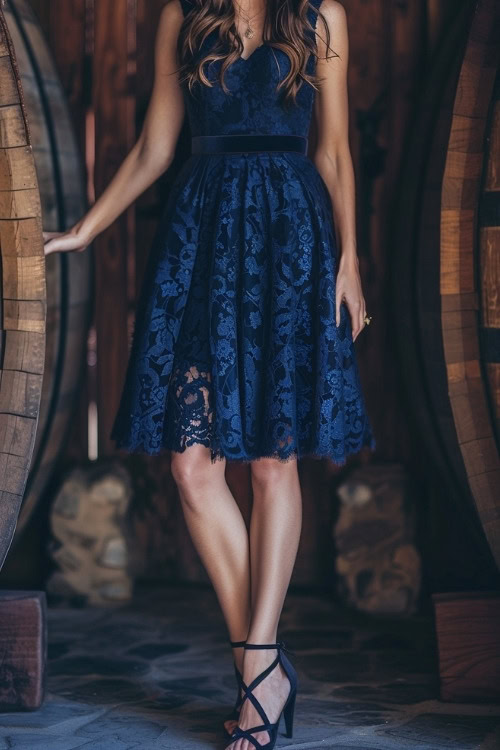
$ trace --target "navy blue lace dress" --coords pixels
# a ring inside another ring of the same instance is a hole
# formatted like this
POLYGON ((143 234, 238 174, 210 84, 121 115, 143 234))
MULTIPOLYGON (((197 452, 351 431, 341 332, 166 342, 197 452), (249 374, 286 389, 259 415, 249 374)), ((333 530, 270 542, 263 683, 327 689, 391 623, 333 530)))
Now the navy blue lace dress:
MULTIPOLYGON (((286 149, 286 137, 283 149, 193 153, 183 165, 166 202, 151 251, 139 301, 125 385, 111 435, 119 449, 156 455, 163 450, 181 451, 195 442, 210 447, 212 461, 220 459, 248 461, 260 458, 327 457, 340 464, 364 446, 376 447, 363 399, 348 311, 343 302, 339 328, 335 320, 335 283, 338 258, 331 199, 316 166, 306 154, 286 149)), ((185 104, 193 141, 211 140, 205 137, 262 134, 275 144, 277 135, 307 139, 315 92, 307 82, 300 87, 295 105, 285 106, 275 86, 289 68, 287 55, 264 43, 247 58, 240 58, 226 71, 227 94, 217 81, 220 61, 211 66, 212 88, 201 84, 191 93, 184 87, 185 104)), ((321 0, 313 0, 308 17, 314 30, 321 0)), ((311 54, 307 69, 313 74, 316 58, 311 54)), ((191 9, 189 0, 181 0, 185 14, 191 9)), ((212 42, 208 36, 200 53, 212 42)))

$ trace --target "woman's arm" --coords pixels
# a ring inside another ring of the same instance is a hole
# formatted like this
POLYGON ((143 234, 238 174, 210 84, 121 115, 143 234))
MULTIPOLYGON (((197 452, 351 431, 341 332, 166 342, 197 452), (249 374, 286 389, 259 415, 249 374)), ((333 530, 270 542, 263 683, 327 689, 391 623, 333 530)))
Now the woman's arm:
POLYGON ((173 158, 177 141, 184 117, 184 104, 177 73, 176 52, 177 37, 183 20, 182 9, 178 0, 172 0, 162 10, 155 42, 155 76, 152 94, 140 136, 99 198, 82 218, 69 231, 62 233, 44 232, 46 255, 59 251, 82 250, 90 244, 96 236, 104 230, 167 169, 173 158))
POLYGON ((360 279, 356 243, 355 202, 355 179, 348 135, 348 94, 347 90, 348 36, 346 14, 343 6, 335 0, 322 0, 321 9, 330 32, 330 49, 326 60, 325 34, 319 17, 317 25, 319 56, 316 70, 320 80, 315 102, 315 114, 318 136, 317 146, 313 159, 331 195, 335 225, 340 252, 340 258, 336 286, 336 323, 340 324, 340 306, 343 299, 346 303, 351 316, 353 340, 357 338, 364 325, 366 310, 360 279), (335 52, 339 57, 333 56, 335 52))

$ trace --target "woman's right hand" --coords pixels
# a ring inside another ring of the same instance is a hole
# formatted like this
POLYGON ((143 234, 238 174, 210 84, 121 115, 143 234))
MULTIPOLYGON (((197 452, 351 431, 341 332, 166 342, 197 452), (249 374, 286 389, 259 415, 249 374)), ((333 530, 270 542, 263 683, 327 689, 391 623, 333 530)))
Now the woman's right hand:
POLYGON ((178 75, 177 40, 184 18, 183 10, 179 3, 167 2, 162 9, 155 39, 155 71, 153 88, 140 136, 121 164, 110 182, 86 214, 67 232, 43 232, 45 256, 58 252, 81 252, 102 232, 106 229, 148 188, 162 175, 172 162, 178 138, 184 118, 184 98, 178 75))
POLYGON ((44 246, 44 254, 47 256, 55 252, 81 252, 87 248, 91 243, 92 239, 83 235, 73 228, 65 232, 43 232, 44 246))

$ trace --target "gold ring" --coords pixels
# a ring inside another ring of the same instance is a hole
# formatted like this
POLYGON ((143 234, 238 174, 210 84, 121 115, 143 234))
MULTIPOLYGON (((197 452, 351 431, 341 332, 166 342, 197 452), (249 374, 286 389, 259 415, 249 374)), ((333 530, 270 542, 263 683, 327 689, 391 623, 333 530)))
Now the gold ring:
POLYGON ((372 317, 367 315, 365 315, 364 319, 364 323, 367 325, 369 325, 371 323, 372 317))

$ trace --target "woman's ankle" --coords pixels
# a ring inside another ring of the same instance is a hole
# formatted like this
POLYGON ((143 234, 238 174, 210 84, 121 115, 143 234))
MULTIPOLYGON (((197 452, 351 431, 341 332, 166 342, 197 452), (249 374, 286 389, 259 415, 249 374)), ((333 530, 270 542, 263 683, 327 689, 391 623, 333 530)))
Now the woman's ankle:
MULTIPOLYGON (((247 637, 246 642, 247 645, 272 645, 277 643, 277 632, 271 633, 263 631, 250 631, 247 637)), ((266 648, 261 650, 267 650, 266 648)))

